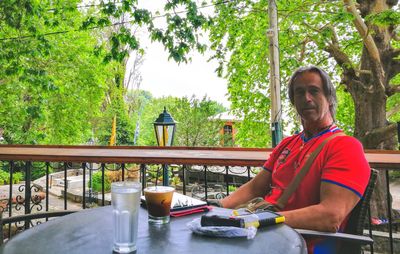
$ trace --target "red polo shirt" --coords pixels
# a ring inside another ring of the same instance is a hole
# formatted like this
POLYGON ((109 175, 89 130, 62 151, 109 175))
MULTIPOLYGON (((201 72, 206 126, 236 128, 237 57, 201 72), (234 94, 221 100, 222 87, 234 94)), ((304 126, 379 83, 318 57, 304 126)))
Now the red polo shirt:
MULTIPOLYGON (((326 144, 316 158, 306 176, 305 176, 297 189, 289 199, 288 202, 283 210, 292 210, 318 204, 320 200, 320 182, 328 182, 349 189, 361 198, 368 183, 370 175, 370 170, 369 165, 364 155, 363 148, 360 142, 355 138, 348 136, 337 136, 326 144)), ((341 131, 335 125, 330 128, 309 139, 305 138, 303 133, 291 136, 285 139, 274 149, 269 158, 264 165, 264 169, 272 173, 272 185, 271 191, 265 198, 266 201, 274 204, 288 185, 304 164, 309 156, 318 146, 322 142, 333 133, 341 131)), ((343 224, 339 231, 343 230, 343 224)))

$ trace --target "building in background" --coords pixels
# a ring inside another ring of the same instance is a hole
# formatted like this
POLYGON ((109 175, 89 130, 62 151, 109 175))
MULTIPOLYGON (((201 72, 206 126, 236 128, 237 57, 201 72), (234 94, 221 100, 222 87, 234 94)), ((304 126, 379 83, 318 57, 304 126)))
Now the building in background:
POLYGON ((235 143, 235 136, 237 132, 237 128, 236 124, 241 122, 243 119, 242 117, 238 117, 234 115, 231 111, 227 111, 216 115, 211 118, 210 120, 218 120, 222 122, 223 123, 219 131, 221 136, 220 145, 226 147, 232 147, 236 146, 235 143))

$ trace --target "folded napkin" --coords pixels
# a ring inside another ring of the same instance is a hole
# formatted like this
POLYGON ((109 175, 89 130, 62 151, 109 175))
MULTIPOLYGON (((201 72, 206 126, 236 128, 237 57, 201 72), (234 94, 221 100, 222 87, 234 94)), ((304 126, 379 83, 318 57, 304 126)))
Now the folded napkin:
POLYGON ((190 208, 182 210, 175 211, 171 211, 170 214, 173 217, 179 217, 192 214, 204 212, 210 211, 213 208, 210 206, 205 205, 203 206, 196 207, 194 208, 190 208))
POLYGON ((187 227, 194 233, 200 235, 202 235, 212 237, 234 238, 239 237, 245 237, 248 239, 252 239, 256 236, 257 228, 253 227, 246 228, 242 228, 230 226, 201 226, 201 223, 200 218, 197 218, 192 221, 188 223, 187 222, 187 227))

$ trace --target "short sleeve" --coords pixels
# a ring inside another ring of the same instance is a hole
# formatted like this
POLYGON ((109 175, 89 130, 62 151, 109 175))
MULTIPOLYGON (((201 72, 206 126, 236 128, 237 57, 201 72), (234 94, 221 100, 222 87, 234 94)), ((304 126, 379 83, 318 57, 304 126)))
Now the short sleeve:
POLYGON ((326 145, 325 154, 325 165, 322 171, 321 181, 328 182, 339 185, 352 191, 360 197, 362 197, 369 180, 370 174, 370 167, 365 157, 362 145, 357 139, 349 136, 345 136, 341 137, 338 137, 332 140, 326 145))

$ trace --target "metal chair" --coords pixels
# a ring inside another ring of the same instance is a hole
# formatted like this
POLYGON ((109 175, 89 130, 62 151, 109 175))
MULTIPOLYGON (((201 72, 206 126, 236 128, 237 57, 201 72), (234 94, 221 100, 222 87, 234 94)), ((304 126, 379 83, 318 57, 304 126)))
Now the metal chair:
POLYGON ((371 169, 370 179, 362 199, 358 203, 352 211, 349 218, 348 223, 344 232, 345 233, 330 233, 311 230, 297 229, 295 230, 305 237, 313 237, 332 238, 337 239, 340 243, 339 249, 337 253, 344 254, 357 254, 361 253, 361 246, 363 245, 370 244, 372 247, 373 239, 368 236, 364 236, 363 233, 365 222, 369 208, 370 199, 377 179, 378 171, 374 169, 371 169))
MULTIPOLYGON (((65 210, 63 211, 41 212, 37 213, 20 215, 16 216, 8 217, 3 219, 2 216, 3 213, 0 213, 0 246, 3 244, 4 240, 4 235, 3 228, 6 224, 10 225, 14 224, 17 229, 17 232, 19 232, 29 228, 29 227, 33 225, 31 221, 35 219, 45 219, 67 215, 78 211, 76 210, 65 210), (22 222, 26 222, 22 225, 17 225, 22 222)), ((9 232, 9 234, 9 239, 11 236, 9 232)))

